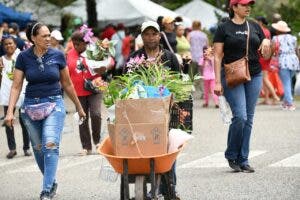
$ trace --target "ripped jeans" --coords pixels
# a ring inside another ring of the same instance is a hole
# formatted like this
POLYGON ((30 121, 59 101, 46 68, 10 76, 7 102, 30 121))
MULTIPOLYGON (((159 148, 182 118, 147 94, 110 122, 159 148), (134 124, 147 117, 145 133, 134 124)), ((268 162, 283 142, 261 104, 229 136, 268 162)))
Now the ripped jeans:
POLYGON ((40 98, 25 98, 23 105, 21 107, 21 116, 28 131, 30 138, 35 158, 39 168, 43 175, 43 191, 48 191, 49 193, 55 181, 59 155, 59 146, 61 139, 61 135, 64 125, 64 121, 66 114, 64 105, 64 101, 61 95, 56 96, 52 96, 40 98), (36 121, 32 121, 26 113, 25 114, 24 107, 27 105, 29 105, 41 103, 48 102, 48 101, 57 103, 55 107, 51 114, 46 118, 42 120, 36 121))

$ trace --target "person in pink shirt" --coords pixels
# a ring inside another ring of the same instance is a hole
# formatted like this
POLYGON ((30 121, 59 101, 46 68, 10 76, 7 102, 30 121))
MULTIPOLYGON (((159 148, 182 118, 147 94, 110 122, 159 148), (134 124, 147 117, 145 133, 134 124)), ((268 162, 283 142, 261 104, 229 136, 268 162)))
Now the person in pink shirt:
POLYGON ((214 64, 214 57, 213 48, 204 46, 203 49, 204 54, 200 58, 199 65, 202 66, 204 83, 204 102, 203 107, 208 107, 209 101, 209 95, 211 94, 215 104, 215 108, 219 108, 219 104, 217 95, 214 94, 215 81, 214 64))

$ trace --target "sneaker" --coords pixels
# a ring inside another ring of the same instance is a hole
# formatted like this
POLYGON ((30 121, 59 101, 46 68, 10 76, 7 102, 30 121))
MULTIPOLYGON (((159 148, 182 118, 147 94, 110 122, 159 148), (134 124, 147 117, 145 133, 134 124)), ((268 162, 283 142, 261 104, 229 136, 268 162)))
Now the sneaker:
POLYGON ((50 195, 50 192, 44 191, 42 191, 40 195, 40 200, 51 200, 52 199, 50 195))
POLYGON ((12 150, 6 155, 7 159, 12 159, 15 155, 16 157, 17 153, 16 150, 12 150))
POLYGON ((31 156, 32 154, 30 150, 24 150, 24 156, 31 156))
POLYGON ((57 191, 58 184, 57 183, 53 183, 53 185, 51 189, 50 190, 50 197, 52 198, 56 195, 57 191))
POLYGON ((235 171, 233 172, 242 172, 242 170, 240 166, 235 162, 237 161, 231 160, 229 158, 228 162, 230 167, 231 168, 235 171))
POLYGON ((296 110, 296 107, 293 105, 287 105, 287 108, 286 109, 290 111, 292 111, 296 110))
POLYGON ((92 154, 92 150, 83 149, 79 154, 81 156, 91 155, 92 154))
POLYGON ((283 103, 281 106, 283 110, 287 110, 292 111, 296 110, 296 107, 292 104, 283 103))
POLYGON ((242 172, 251 173, 255 172, 254 167, 253 169, 250 165, 246 164, 248 165, 240 166, 240 167, 242 171, 242 172))
POLYGON ((286 110, 287 109, 287 105, 288 104, 285 103, 281 104, 281 106, 282 110, 286 110))

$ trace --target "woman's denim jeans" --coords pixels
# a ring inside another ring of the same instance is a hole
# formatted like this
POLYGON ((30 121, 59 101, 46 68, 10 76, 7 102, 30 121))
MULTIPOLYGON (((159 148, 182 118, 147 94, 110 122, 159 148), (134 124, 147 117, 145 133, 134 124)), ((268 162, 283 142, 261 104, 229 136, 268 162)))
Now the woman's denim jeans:
POLYGON ((59 154, 59 146, 61 139, 61 133, 63 129, 65 116, 66 116, 65 110, 64 103, 62 96, 58 95, 59 96, 51 96, 43 98, 25 98, 24 102, 21 108, 21 116, 28 131, 32 145, 35 158, 39 168, 43 175, 43 191, 50 191, 55 180, 58 162, 59 154), (26 105, 39 104, 37 103, 50 102, 48 101, 57 103, 55 107, 51 114, 46 118, 42 120, 36 121, 32 121, 26 113, 25 114, 24 108, 26 105))
POLYGON ((284 89, 284 93, 283 102, 289 105, 291 105, 293 104, 292 87, 292 78, 295 72, 296 71, 294 71, 287 69, 280 69, 279 73, 281 81, 282 81, 284 89))
POLYGON ((225 154, 226 159, 231 160, 235 160, 239 165, 243 166, 248 164, 248 160, 250 140, 251 133, 253 122, 254 113, 258 97, 261 90, 262 84, 262 73, 260 73, 251 77, 251 81, 237 86, 233 88, 228 88, 225 82, 224 73, 222 76, 222 83, 224 91, 224 95, 230 106, 232 113, 232 122, 229 128, 227 144, 227 148, 225 154))

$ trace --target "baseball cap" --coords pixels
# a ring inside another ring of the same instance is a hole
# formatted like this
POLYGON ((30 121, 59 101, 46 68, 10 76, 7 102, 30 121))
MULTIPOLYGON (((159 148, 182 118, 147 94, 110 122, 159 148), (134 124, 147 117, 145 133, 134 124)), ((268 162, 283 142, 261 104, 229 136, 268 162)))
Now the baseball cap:
POLYGON ((61 32, 58 30, 53 30, 50 35, 52 37, 59 41, 65 40, 64 39, 62 36, 61 32))
POLYGON ((165 16, 162 21, 162 24, 168 24, 174 22, 175 19, 173 17, 169 16, 165 16))
POLYGON ((153 21, 145 21, 147 22, 143 22, 141 28, 141 33, 143 33, 148 27, 152 27, 159 32, 160 30, 158 23, 153 21))
POLYGON ((232 5, 240 4, 244 5, 249 4, 254 4, 255 2, 255 0, 230 0, 230 7, 234 6, 232 5))

